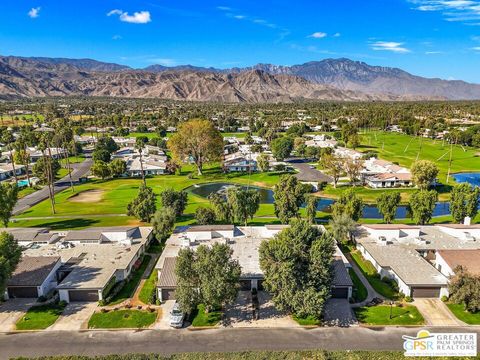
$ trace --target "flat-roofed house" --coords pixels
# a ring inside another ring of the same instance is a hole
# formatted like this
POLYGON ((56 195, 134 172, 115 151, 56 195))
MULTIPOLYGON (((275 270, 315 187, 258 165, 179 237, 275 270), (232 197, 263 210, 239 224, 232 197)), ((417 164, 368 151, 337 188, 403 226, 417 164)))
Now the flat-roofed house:
POLYGON ((133 269, 139 266, 142 257, 153 236, 152 227, 104 227, 70 231, 61 234, 61 239, 54 243, 24 250, 27 256, 60 256, 63 265, 58 269, 58 277, 59 283, 57 287, 60 299, 68 302, 77 301, 98 301, 104 299, 113 285, 118 282, 127 279, 130 275, 133 269))
POLYGON ((436 268, 443 274, 448 277, 455 275, 455 270, 458 266, 462 266, 464 268, 473 275, 480 276, 480 250, 468 250, 459 249, 455 250, 441 250, 437 251, 436 255, 435 264, 436 268))
POLYGON ((50 244, 56 242, 59 238, 59 234, 49 232, 47 228, 0 228, 0 232, 6 232, 12 235, 19 245, 26 247, 29 247, 33 245, 37 245, 50 244))
POLYGON ((17 267, 8 281, 5 296, 7 299, 12 298, 36 298, 47 295, 49 291, 55 288, 57 284, 56 272, 61 267, 61 258, 58 256, 40 256, 36 257, 24 256, 21 259, 17 267))
POLYGON ((6 180, 12 178, 16 175, 16 176, 20 176, 26 173, 26 169, 25 165, 15 164, 15 170, 13 164, 9 163, 0 163, 0 181, 6 180))
MULTIPOLYGON (((260 266, 259 249, 262 242, 269 240, 279 232, 288 227, 288 225, 272 225, 257 227, 236 227, 232 225, 207 225, 203 226, 193 226, 182 232, 176 232, 167 240, 165 248, 157 263, 158 274, 157 291, 158 297, 161 301, 174 300, 177 285, 175 273, 175 260, 181 247, 187 247, 195 251, 201 245, 211 246, 216 243, 227 244, 232 250, 232 258, 238 261, 241 268, 240 289, 246 291, 253 289, 263 290, 264 274, 260 266)), ((348 273, 345 262, 349 263, 344 256, 340 255, 341 251, 338 249, 331 266, 334 272, 334 279, 332 289, 332 296, 338 298, 348 298, 352 296, 353 285, 348 273)))
POLYGON ((438 298, 442 296, 448 296, 448 289, 449 277, 452 273, 454 264, 460 261, 460 256, 464 256, 464 265, 472 267, 473 272, 479 268, 474 263, 479 261, 480 239, 476 237, 480 226, 454 225, 445 224, 439 225, 412 226, 399 224, 378 224, 376 225, 364 225, 358 228, 355 234, 356 246, 366 260, 371 262, 381 277, 385 277, 394 280, 403 294, 415 298, 438 298))

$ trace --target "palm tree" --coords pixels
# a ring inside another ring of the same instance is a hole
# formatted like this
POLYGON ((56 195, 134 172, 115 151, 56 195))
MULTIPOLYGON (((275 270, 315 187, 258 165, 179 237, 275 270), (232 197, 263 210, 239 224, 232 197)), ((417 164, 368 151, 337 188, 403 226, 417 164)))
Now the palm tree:
POLYGON ((6 147, 9 151, 9 155, 13 170, 13 174, 15 181, 16 184, 18 181, 13 153, 14 145, 15 140, 13 136, 10 132, 6 131, 3 135, 2 137, 2 141, 6 146, 6 147))
POLYGON ((137 138, 136 141, 135 149, 137 149, 139 153, 139 157, 141 170, 142 180, 144 185, 146 186, 146 182, 145 177, 143 166, 142 152, 145 147, 145 144, 142 138, 137 138))
POLYGON ((49 191, 49 197, 51 202, 52 212, 54 214, 56 213, 55 206, 54 190, 53 177, 53 173, 51 163, 51 159, 50 138, 49 140, 50 134, 45 132, 42 136, 39 146, 39 148, 42 152, 44 163, 45 178, 47 179, 47 184, 49 191), (49 156, 45 155, 48 148, 49 156))
POLYGON ((335 216, 329 223, 330 227, 331 227, 331 231, 334 237, 338 241, 347 241, 351 240, 352 234, 356 228, 357 223, 346 214, 340 214, 339 216, 335 216))

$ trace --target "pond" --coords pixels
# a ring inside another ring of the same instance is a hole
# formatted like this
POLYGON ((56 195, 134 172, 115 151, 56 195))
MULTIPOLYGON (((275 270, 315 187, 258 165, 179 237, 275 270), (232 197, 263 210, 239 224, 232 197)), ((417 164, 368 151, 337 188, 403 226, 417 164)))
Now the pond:
POLYGON ((472 172, 470 173, 461 173, 453 174, 452 176, 454 177, 455 181, 459 183, 463 183, 465 182, 470 184, 473 186, 480 186, 480 172, 472 172))
MULTIPOLYGON (((213 193, 219 193, 225 196, 227 189, 236 187, 246 189, 248 187, 244 185, 238 185, 230 183, 206 183, 189 187, 187 191, 197 196, 204 198, 208 198, 209 195, 213 193)), ((258 191, 260 198, 260 204, 274 204, 273 190, 254 186, 249 186, 248 188, 258 191)), ((365 205, 363 211, 362 218, 375 219, 382 219, 382 217, 375 205, 365 205)), ((450 214, 449 203, 447 202, 438 202, 435 207, 433 216, 442 216, 450 214)), ((319 211, 330 212, 330 206, 335 202, 332 199, 320 197, 317 208, 319 211)), ((403 205, 398 207, 396 215, 397 220, 407 218, 407 207, 403 205)))

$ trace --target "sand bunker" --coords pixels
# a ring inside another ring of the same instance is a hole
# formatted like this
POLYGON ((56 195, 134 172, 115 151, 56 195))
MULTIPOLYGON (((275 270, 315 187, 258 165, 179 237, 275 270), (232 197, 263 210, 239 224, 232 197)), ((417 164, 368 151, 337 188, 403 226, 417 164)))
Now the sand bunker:
POLYGON ((72 197, 69 198, 69 201, 77 203, 92 203, 99 202, 102 198, 104 191, 102 190, 87 190, 72 196, 72 197))

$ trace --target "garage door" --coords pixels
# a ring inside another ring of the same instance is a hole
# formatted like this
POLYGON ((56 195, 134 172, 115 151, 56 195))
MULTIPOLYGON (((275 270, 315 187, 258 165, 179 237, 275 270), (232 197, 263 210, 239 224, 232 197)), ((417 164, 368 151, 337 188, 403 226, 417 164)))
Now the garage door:
POLYGON ((162 301, 173 300, 175 300, 175 290, 173 289, 162 289, 161 291, 162 301))
POLYGON ((414 287, 416 288, 412 288, 412 297, 415 298, 438 298, 440 295, 440 288, 419 287, 414 287))
POLYGON ((332 297, 335 298, 348 298, 348 288, 332 288, 332 297))
POLYGON ((91 302, 98 301, 99 299, 98 291, 96 290, 70 290, 69 293, 69 301, 72 302, 91 302))
POLYGON ((37 298, 38 294, 37 287, 9 287, 8 290, 8 296, 11 298, 37 298))
POLYGON ((258 290, 259 291, 263 291, 264 289, 264 288, 263 284, 264 280, 258 280, 257 284, 258 290))
POLYGON ((251 290, 251 281, 249 280, 240 280, 240 289, 243 291, 247 291, 251 290))

